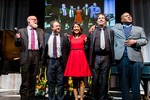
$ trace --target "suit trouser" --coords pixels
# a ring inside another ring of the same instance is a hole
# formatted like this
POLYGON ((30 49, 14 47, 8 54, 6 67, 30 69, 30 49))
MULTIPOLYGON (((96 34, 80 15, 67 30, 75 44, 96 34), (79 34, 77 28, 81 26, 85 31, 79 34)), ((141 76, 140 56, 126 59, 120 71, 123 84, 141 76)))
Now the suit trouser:
POLYGON ((140 100, 140 88, 141 74, 143 66, 143 63, 141 62, 134 62, 129 60, 127 56, 123 57, 120 61, 117 61, 117 65, 119 76, 120 83, 121 87, 122 96, 122 100, 140 100), (131 86, 132 96, 130 96, 130 95, 130 88, 131 86))
POLYGON ((93 67, 94 67, 92 70, 92 99, 97 100, 107 100, 108 98, 108 80, 109 74, 110 64, 110 60, 109 56, 100 56, 96 55, 95 59, 95 63, 93 67))
POLYGON ((36 77, 38 70, 38 64, 40 55, 39 51, 29 51, 28 53, 28 57, 26 62, 25 64, 21 66, 21 73, 22 81, 20 89, 21 100, 33 100, 35 95, 35 89, 36 81, 36 77))
POLYGON ((64 96, 63 81, 63 66, 62 59, 49 59, 49 63, 47 72, 48 86, 48 90, 49 100, 63 100, 64 96), (57 87, 57 98, 55 98, 55 87, 57 87))

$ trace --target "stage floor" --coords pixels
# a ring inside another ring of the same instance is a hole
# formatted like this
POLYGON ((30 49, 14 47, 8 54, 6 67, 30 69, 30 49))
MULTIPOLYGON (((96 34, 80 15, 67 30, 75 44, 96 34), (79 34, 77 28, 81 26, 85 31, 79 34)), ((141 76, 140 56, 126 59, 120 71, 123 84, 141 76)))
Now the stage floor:
MULTIPOLYGON (((15 90, 11 89, 12 90, 6 89, 0 89, 0 100, 20 100, 19 90, 15 90)), ((121 100, 120 93, 119 91, 110 91, 110 94, 113 94, 112 99, 115 100, 121 100)), ((45 99, 39 98, 34 99, 37 100, 48 100, 48 98, 43 98, 45 99)), ((85 100, 90 100, 90 99, 85 97, 85 100)), ((74 100, 74 98, 71 99, 71 100, 74 100)), ((70 100, 70 99, 69 97, 69 100, 70 100)), ((47 96, 46 95, 46 97, 47 97, 47 96)), ((79 96, 79 98, 80 98, 80 97, 79 96)), ((66 100, 67 100, 67 99, 66 98, 66 100)))
MULTIPOLYGON (((12 90, 6 89, 0 89, 0 100, 20 100, 19 90, 15 90, 11 89, 12 90)), ((119 91, 109 91, 112 98, 112 100, 122 100, 121 96, 121 92, 119 91)), ((48 100, 47 95, 46 98, 39 98, 39 97, 34 100, 48 100)), ((67 100, 74 100, 74 98, 70 98, 68 99, 64 99, 67 100)), ((87 99, 85 94, 85 99, 83 100, 90 100, 88 97, 87 99)), ((142 98, 141 100, 143 100, 142 98)), ((142 91, 141 92, 142 94, 142 91)))

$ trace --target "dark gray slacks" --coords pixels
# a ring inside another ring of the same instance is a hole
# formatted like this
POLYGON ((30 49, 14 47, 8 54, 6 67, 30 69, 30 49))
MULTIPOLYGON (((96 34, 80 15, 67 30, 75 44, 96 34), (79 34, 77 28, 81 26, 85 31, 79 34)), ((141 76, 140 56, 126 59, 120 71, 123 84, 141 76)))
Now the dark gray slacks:
POLYGON ((64 95, 63 80, 63 68, 64 70, 63 66, 64 68, 61 57, 60 59, 49 59, 49 63, 47 73, 48 86, 48 90, 49 100, 62 100, 64 99, 64 95), (55 93, 55 88, 57 88, 57 93, 55 93), (55 98, 56 97, 58 98, 55 98))
POLYGON ((21 76, 22 80, 21 84, 20 89, 21 100, 33 100, 35 95, 35 90, 36 80, 36 76, 38 73, 39 67, 38 67, 40 59, 40 52, 36 50, 34 51, 28 51, 28 57, 26 63, 21 66, 21 76))
POLYGON ((108 54, 108 56, 104 56, 96 55, 95 60, 95 61, 92 71, 92 99, 97 100, 103 100, 108 99, 108 81, 110 66, 110 58, 108 54))

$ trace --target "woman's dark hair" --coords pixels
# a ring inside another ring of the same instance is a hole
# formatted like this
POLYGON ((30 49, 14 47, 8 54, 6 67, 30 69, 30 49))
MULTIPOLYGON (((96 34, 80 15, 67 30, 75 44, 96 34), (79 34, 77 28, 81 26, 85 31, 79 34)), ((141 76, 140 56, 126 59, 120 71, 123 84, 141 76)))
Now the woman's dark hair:
POLYGON ((79 36, 80 35, 81 35, 83 31, 82 27, 81 27, 80 23, 76 22, 74 22, 72 26, 72 33, 74 37, 75 35, 75 34, 73 30, 74 25, 77 24, 80 28, 79 36))

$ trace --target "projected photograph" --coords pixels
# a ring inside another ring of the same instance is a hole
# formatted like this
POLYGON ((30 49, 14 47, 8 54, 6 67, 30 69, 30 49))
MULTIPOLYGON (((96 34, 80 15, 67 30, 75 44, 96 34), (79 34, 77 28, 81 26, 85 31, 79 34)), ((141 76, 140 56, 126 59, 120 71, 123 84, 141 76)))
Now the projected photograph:
POLYGON ((45 0, 45 17, 44 28, 46 33, 50 32, 50 22, 53 20, 57 20, 61 25, 61 31, 62 33, 66 33, 70 34, 71 33, 71 29, 74 22, 76 22, 80 23, 83 29, 83 32, 86 34, 88 34, 88 30, 92 25, 96 24, 97 15, 100 13, 104 13, 107 17, 107 26, 113 26, 115 23, 115 0, 45 0))

